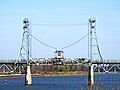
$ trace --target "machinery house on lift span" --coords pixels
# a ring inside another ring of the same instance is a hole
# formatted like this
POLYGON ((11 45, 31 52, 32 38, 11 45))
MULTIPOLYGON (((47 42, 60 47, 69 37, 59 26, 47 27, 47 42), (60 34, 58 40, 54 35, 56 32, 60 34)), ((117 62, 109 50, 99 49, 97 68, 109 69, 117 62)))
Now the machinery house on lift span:
POLYGON ((64 52, 61 50, 56 50, 54 53, 54 64, 63 64, 64 56, 64 52))

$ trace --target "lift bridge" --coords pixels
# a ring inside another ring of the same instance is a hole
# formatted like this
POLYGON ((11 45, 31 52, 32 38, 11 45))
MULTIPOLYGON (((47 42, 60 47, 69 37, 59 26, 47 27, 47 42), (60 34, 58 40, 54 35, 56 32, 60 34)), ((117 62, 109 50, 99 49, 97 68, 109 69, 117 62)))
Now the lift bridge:
MULTIPOLYGON (((70 44, 64 47, 60 50, 57 50, 57 48, 47 44, 38 39, 34 36, 32 34, 31 28, 31 24, 28 18, 25 18, 23 21, 23 32, 22 45, 20 49, 19 58, 15 60, 0 60, 0 69, 1 73, 12 73, 17 72, 21 73, 24 69, 25 73, 25 84, 28 85, 32 84, 32 80, 30 66, 34 64, 37 65, 72 65, 78 65, 78 66, 82 64, 87 64, 88 68, 88 84, 90 85, 94 84, 93 74, 93 70, 95 72, 102 72, 106 73, 113 72, 120 72, 120 60, 103 60, 102 56, 100 52, 100 47, 99 49, 98 43, 96 29, 96 18, 91 18, 93 17, 89 18, 87 25, 88 25, 88 31, 87 35, 84 36, 77 41, 70 44), (64 55, 63 49, 70 47, 77 43, 86 38, 87 36, 88 38, 88 57, 86 58, 65 58, 64 55), (53 58, 32 58, 31 44, 31 40, 32 38, 42 44, 46 46, 55 50, 53 58)), ((81 25, 79 24, 74 24, 77 25, 81 25)), ((57 25, 60 26, 64 26, 62 25, 57 25)), ((71 25, 67 25, 65 26, 69 26, 71 25)), ((45 26, 47 26, 46 24, 45 26)), ((53 24, 52 26, 54 26, 53 24)))
MULTIPOLYGON (((95 60, 97 61, 93 61, 92 63, 94 66, 94 72, 103 73, 120 73, 120 60, 106 60, 100 61, 102 60, 95 60)), ((24 61, 20 61, 17 59, 13 59, 15 60, 0 60, 0 73, 17 73, 21 74, 24 70, 27 63, 24 61)), ((84 58, 65 58, 63 62, 63 65, 76 65, 78 66, 82 64, 88 64, 88 60, 84 58)), ((53 60, 55 59, 53 58, 32 58, 31 63, 31 65, 55 65, 53 60)), ((61 65, 61 63, 58 63, 58 65, 61 65)))

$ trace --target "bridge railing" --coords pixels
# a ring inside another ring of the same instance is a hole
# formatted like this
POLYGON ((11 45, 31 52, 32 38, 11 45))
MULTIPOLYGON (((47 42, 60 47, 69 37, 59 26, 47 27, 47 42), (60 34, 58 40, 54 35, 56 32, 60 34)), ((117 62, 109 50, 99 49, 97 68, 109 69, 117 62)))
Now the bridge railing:
MULTIPOLYGON (((89 61, 87 59, 83 58, 67 58, 63 59, 64 64, 65 63, 68 63, 71 64, 69 63, 74 64, 86 63, 89 61)), ((54 60, 54 58, 32 58, 32 60, 31 61, 35 63, 42 63, 40 64, 52 63, 54 60)), ((93 63, 100 63, 98 64, 102 63, 100 64, 109 63, 120 63, 120 59, 112 60, 108 59, 107 61, 107 59, 102 61, 100 60, 94 60, 93 63)), ((21 61, 17 59, 13 59, 9 60, 11 59, 7 60, 2 60, 4 59, 0 60, 0 63, 19 63, 17 62, 22 63, 25 61, 21 61)))

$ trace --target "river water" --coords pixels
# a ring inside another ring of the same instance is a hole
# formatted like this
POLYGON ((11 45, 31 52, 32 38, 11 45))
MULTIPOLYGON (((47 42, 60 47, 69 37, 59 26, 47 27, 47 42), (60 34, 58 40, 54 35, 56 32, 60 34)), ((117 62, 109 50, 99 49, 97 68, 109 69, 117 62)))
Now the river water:
POLYGON ((24 83, 24 76, 14 77, 5 77, 7 78, 0 77, 0 90, 120 90, 120 73, 113 74, 107 73, 109 74, 95 74, 94 76, 95 80, 95 84, 91 88, 87 86, 87 75, 83 75, 69 76, 33 76, 33 84, 29 86, 25 86, 24 83))

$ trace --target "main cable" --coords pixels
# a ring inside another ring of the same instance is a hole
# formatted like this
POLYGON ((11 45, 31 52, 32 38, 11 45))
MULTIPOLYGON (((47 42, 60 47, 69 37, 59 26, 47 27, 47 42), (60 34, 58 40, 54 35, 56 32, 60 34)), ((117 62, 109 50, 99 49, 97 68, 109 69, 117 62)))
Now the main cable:
POLYGON ((78 43, 82 40, 87 37, 89 33, 88 34, 84 36, 80 39, 75 42, 73 42, 73 43, 61 48, 62 49, 64 49, 72 46, 78 43))
POLYGON ((62 26, 64 26, 62 27, 67 26, 78 26, 83 25, 87 25, 89 23, 83 23, 79 24, 31 24, 33 25, 46 26, 59 26, 57 27, 62 26))
POLYGON ((44 45, 53 49, 56 49, 57 51, 57 48, 53 46, 47 44, 41 41, 28 32, 27 32, 30 36, 40 43, 44 45))

